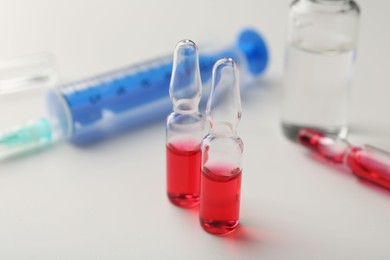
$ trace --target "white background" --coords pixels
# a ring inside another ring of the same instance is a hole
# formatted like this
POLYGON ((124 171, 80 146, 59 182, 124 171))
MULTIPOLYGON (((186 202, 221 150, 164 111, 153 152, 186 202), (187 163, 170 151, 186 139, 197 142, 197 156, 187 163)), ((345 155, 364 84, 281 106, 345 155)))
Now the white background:
MULTIPOLYGON (((260 30, 266 38, 270 49, 271 63, 260 84, 242 95, 243 105, 243 117, 238 131, 245 143, 241 209, 241 226, 237 232, 227 237, 215 237, 204 232, 199 226, 196 210, 184 210, 173 206, 167 201, 165 193, 165 128, 163 120, 147 127, 86 148, 77 147, 64 143, 37 154, 0 163, 0 259, 288 259, 390 259, 390 192, 360 181, 348 171, 312 160, 305 150, 289 142, 282 136, 279 124, 279 97, 283 76, 284 41, 289 1, 264 0, 260 1, 110 1, 0 0, 0 59, 44 51, 52 52, 56 58, 63 82, 68 82, 172 52, 176 42, 186 37, 200 43, 220 41, 222 46, 233 41, 238 31, 245 26, 252 26, 260 30)), ((369 143, 390 150, 389 87, 390 36, 388 31, 390 2, 382 0, 360 0, 362 15, 355 77, 351 91, 350 114, 350 141, 358 145, 369 143)), ((44 111, 41 94, 24 97, 11 95, 0 99, 1 126, 42 115, 44 111)))

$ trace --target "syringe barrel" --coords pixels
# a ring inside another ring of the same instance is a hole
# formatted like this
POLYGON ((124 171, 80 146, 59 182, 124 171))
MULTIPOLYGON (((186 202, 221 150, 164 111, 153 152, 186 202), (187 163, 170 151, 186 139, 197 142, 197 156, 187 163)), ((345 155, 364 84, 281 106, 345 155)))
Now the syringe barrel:
MULTIPOLYGON (((164 118, 172 111, 172 107, 168 92, 172 69, 172 56, 171 56, 122 69, 84 80, 60 86, 50 91, 48 97, 48 110, 51 115, 58 118, 66 138, 76 144, 83 144, 98 140, 164 118)), ((237 61, 240 67, 243 81, 247 82, 256 80, 265 69, 268 63, 268 53, 266 45, 262 37, 255 30, 247 29, 240 33, 234 46, 223 50, 211 53, 204 53, 200 52, 199 59, 201 76, 204 87, 202 100, 206 100, 209 92, 209 83, 214 63, 220 58, 229 57, 237 61)))

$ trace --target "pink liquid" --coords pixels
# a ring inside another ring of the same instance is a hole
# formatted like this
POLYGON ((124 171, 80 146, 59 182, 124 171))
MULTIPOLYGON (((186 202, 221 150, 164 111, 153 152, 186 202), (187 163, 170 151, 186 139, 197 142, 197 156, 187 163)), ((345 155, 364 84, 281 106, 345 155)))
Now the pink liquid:
POLYGON ((307 148, 317 153, 328 160, 338 164, 342 164, 348 149, 348 145, 344 143, 340 142, 327 142, 328 137, 322 133, 312 129, 308 128, 302 128, 298 133, 297 138, 298 142, 307 148))
POLYGON ((210 233, 219 235, 231 233, 238 225, 239 221, 240 194, 241 184, 241 170, 237 168, 227 171, 226 167, 217 167, 209 169, 204 168, 201 175, 201 190, 200 213, 200 222, 203 229, 210 233))
POLYGON ((352 148, 347 157, 347 162, 348 166, 352 169, 353 173, 357 176, 372 182, 385 188, 390 189, 390 160, 387 156, 389 155, 380 156, 382 155, 378 152, 371 152, 358 147, 352 148))
POLYGON ((338 164, 346 163, 356 176, 388 189, 390 189, 390 154, 373 147, 369 148, 368 146, 364 148, 351 146, 339 141, 331 142, 329 138, 325 135, 312 129, 305 128, 300 130, 297 137, 299 142, 306 147, 319 154, 325 158, 335 163, 340 163, 338 164))
POLYGON ((167 173, 167 192, 169 200, 174 204, 181 207, 191 207, 199 204, 200 177, 201 157, 201 151, 199 142, 191 141, 182 142, 168 143, 166 147, 167 173))

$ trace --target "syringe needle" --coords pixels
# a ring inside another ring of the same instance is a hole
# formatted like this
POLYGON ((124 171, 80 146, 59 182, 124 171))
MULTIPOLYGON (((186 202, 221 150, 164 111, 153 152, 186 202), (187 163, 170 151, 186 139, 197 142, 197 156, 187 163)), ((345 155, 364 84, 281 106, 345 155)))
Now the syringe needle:
POLYGON ((28 152, 40 149, 55 141, 52 123, 46 118, 43 118, 36 121, 32 121, 22 124, 11 129, 7 131, 0 133, 0 158, 2 159, 14 156, 15 155, 29 151, 28 152))

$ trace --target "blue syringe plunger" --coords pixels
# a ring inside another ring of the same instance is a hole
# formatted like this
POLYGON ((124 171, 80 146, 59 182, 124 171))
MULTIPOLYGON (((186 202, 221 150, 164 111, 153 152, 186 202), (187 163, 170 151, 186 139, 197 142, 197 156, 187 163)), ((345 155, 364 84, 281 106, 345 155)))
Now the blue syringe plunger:
POLYGON ((252 29, 245 29, 239 34, 237 44, 237 48, 242 51, 245 56, 247 60, 248 65, 248 69, 252 74, 257 75, 263 72, 266 68, 268 64, 269 57, 267 47, 265 42, 259 33, 252 29))

